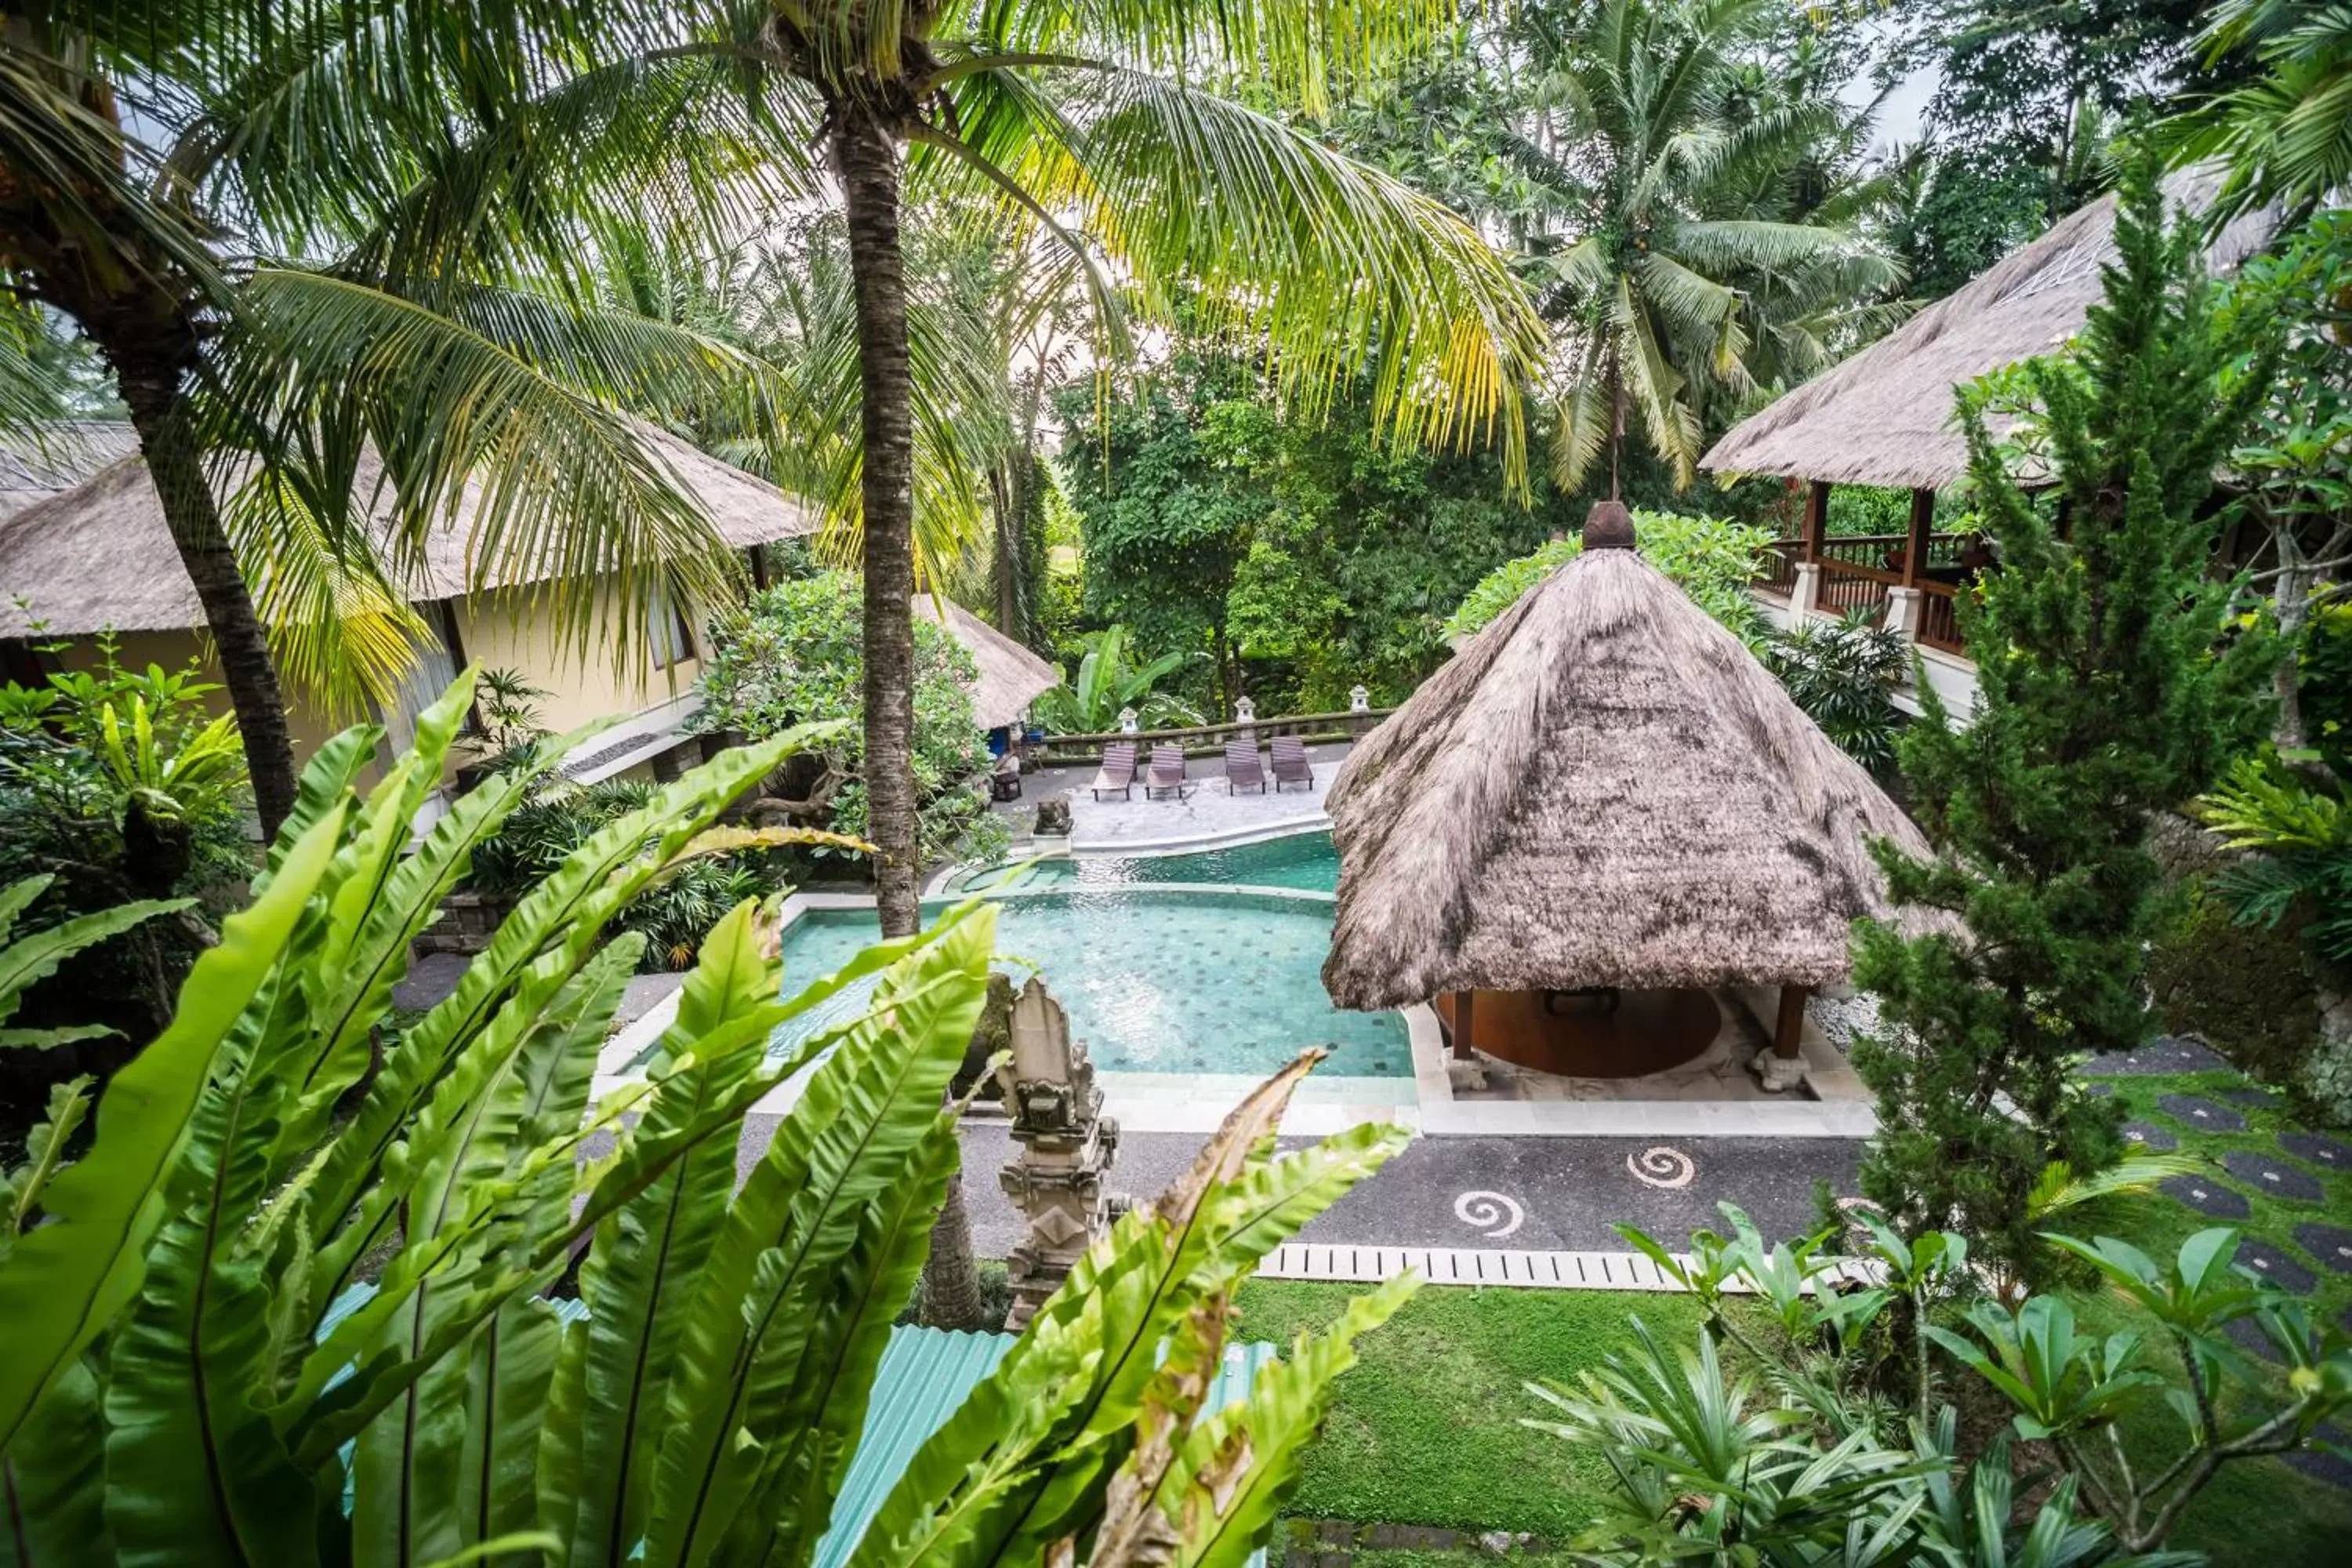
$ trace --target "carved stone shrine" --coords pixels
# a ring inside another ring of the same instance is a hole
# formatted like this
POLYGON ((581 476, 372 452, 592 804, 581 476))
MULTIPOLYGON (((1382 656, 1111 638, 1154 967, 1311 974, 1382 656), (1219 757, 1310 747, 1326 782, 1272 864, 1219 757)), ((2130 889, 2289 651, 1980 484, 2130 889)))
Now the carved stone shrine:
POLYGON ((1102 1179, 1116 1157, 1117 1121, 1101 1116, 1103 1097, 1083 1044, 1071 1040, 1066 1015, 1041 977, 1032 977, 1014 999, 1011 1019, 1011 1063, 998 1070, 1019 1153, 1000 1171, 1001 1188, 1028 1221, 1027 1234, 1007 1260, 1013 1300, 1005 1328, 1020 1331, 1127 1203, 1105 1192, 1102 1179))

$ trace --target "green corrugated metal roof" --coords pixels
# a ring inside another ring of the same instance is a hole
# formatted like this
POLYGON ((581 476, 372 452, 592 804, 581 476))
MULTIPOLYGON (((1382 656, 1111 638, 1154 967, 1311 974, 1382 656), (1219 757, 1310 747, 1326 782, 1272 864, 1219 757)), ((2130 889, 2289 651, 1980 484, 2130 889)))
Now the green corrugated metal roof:
MULTIPOLYGON (((972 1389, 992 1371, 1017 1338, 1009 1333, 971 1333, 901 1325, 893 1328, 878 1366, 858 1447, 834 1509, 832 1525, 816 1550, 814 1568, 839 1568, 848 1560, 870 1521, 919 1447, 962 1404, 972 1389)), ((1212 1411, 1245 1398, 1260 1367, 1279 1357, 1276 1346, 1264 1342, 1229 1343, 1207 1399, 1212 1411)), ((331 1304, 317 1332, 320 1340, 374 1293, 373 1284, 361 1283, 349 1288, 331 1304)), ((575 1299, 556 1299, 550 1303, 563 1321, 586 1318, 586 1305, 575 1299)), ((1250 1559, 1251 1568, 1265 1568, 1266 1554, 1262 1548, 1250 1559)), ((344 1510, 352 1508, 351 1479, 346 1473, 344 1510)), ((346 1368, 330 1380, 331 1387, 349 1374, 346 1368)), ((342 1457, 349 1467, 352 1444, 345 1444, 342 1457)))
MULTIPOLYGON (((973 1387, 987 1376, 1016 1339, 1005 1333, 970 1333, 903 1325, 894 1328, 879 1365, 858 1447, 835 1507, 832 1526, 816 1551, 814 1568, 839 1568, 847 1562, 870 1521, 921 1445, 960 1407, 973 1387)), ((1212 1410, 1245 1397, 1260 1366, 1279 1357, 1276 1347, 1267 1342, 1229 1343, 1207 1399, 1212 1410)), ((1264 1568, 1264 1549, 1251 1558, 1252 1568, 1264 1568)))

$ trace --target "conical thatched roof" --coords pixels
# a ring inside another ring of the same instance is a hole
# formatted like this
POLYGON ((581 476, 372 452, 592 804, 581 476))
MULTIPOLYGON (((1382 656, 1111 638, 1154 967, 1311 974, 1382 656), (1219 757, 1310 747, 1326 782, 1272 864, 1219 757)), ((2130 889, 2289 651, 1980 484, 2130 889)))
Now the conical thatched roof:
MULTIPOLYGON (((201 605, 178 557, 157 493, 140 458, 131 456, 112 463, 73 488, 0 521, 0 638, 28 636, 32 620, 57 635, 189 628, 205 625, 201 605), (17 606, 18 599, 30 602, 30 616, 17 606)), ((815 531, 817 519, 798 500, 763 480, 716 459, 654 426, 639 424, 644 441, 685 493, 698 501, 722 542, 738 549, 815 531)), ((560 564, 497 571, 477 584, 467 556, 482 499, 479 485, 468 482, 454 521, 428 532, 418 567, 404 588, 417 603, 459 597, 483 588, 522 586, 555 576, 560 564)), ((372 455, 360 463, 353 491, 388 538, 393 525, 394 501, 372 455)))
POLYGON ((979 722, 984 730, 1013 724, 1035 697, 1060 682, 1056 669, 1025 647, 961 605, 921 593, 915 600, 915 613, 940 625, 972 654, 980 673, 973 697, 979 722))
POLYGON ((1589 547, 1475 637, 1348 757, 1328 798, 1342 866, 1326 985, 1338 1004, 1360 1010, 1402 1005, 1453 991, 1833 983, 1848 974, 1848 925, 1858 914, 1888 912, 1866 840, 1882 834, 1924 854, 1924 838, 1862 769, 1824 736, 1743 646, 1630 548, 1598 548, 1589 547))
MULTIPOLYGON (((1943 488, 1967 469, 1965 442, 1954 418, 1954 385, 2059 348, 2080 331, 2103 290, 2101 268, 2114 260, 2115 197, 2111 195, 2074 212, 1958 290, 1923 310, 1902 327, 1736 426, 1702 458, 1700 466, 1711 471, 1896 488, 1943 488)), ((2209 268, 2225 273, 2268 240, 2276 225, 2276 214, 2265 210, 2230 223, 2207 251, 2209 268)), ((2223 176, 2218 167, 2206 165, 2176 172, 2163 184, 2169 203, 2193 214, 2208 209, 2223 176)))

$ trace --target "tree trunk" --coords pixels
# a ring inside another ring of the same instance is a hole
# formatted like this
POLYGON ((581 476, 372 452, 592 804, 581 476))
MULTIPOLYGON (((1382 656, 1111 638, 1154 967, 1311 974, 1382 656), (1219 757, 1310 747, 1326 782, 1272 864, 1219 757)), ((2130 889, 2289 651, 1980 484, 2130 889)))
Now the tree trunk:
POLYGON ((990 500, 994 517, 994 593, 997 627, 1008 637, 1025 642, 1021 615, 1019 584, 1021 563, 1024 496, 1018 479, 1019 455, 1007 455, 992 466, 989 477, 990 500))
POLYGON ((264 841, 272 840, 296 803, 297 773, 283 697, 261 620, 225 531, 180 391, 182 370, 177 354, 145 355, 136 348, 109 349, 123 399, 180 556, 204 609, 243 743, 264 841))
MULTIPOLYGON (((832 159, 843 189, 857 321, 862 398, 863 614, 863 769, 868 804, 868 835, 877 848, 875 869, 880 927, 886 938, 910 934, 919 928, 917 801, 911 753, 914 720, 912 447, 907 310, 899 238, 899 164, 894 135, 870 113, 854 104, 837 104, 832 140, 832 159)), ((959 1174, 950 1178, 925 1263, 920 1295, 924 1321, 940 1327, 978 1328, 981 1292, 959 1174)))
POLYGON ((856 105, 840 105, 832 139, 835 172, 843 184, 859 342, 862 412, 864 775, 869 804, 868 835, 878 849, 875 869, 881 930, 886 938, 910 934, 919 926, 916 795, 911 751, 914 721, 911 608, 913 577, 910 372, 899 232, 899 162, 892 132, 856 105))

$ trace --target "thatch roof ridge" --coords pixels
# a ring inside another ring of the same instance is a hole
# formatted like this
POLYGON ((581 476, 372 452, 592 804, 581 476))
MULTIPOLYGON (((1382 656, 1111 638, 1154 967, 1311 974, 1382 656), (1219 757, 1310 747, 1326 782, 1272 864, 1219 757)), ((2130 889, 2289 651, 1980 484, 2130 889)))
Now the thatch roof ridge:
MULTIPOLYGON (((1953 417, 1955 385, 2058 348, 2076 333, 2103 291, 2102 268, 2113 259, 2116 198, 2112 194, 2074 211, 1955 292, 1922 310, 1901 327, 1733 426, 1699 461, 1709 471, 1899 488, 1943 488, 1966 473, 1966 443, 1953 417)), ((2275 212, 2260 212, 2231 222, 2208 248, 2209 268, 2226 272, 2266 243, 2277 225, 2275 212)), ((2215 165, 2200 165, 2168 175, 2163 188, 2173 207, 2196 214, 2210 208, 2224 174, 2215 165)))
POLYGON ((1883 834, 1922 854, 1925 839, 1862 769, 1831 742, 1738 640, 1631 550, 1584 552, 1483 630, 1349 756, 1328 797, 1342 868, 1326 988, 1345 1007, 1394 1007, 1449 991, 1832 983, 1847 975, 1849 924, 1859 913, 1891 914, 1867 841, 1883 834))
POLYGON ((919 593, 915 598, 916 612, 943 626, 972 656, 980 672, 973 696, 976 715, 983 730, 1013 725, 1038 695, 1061 682, 1058 671, 1034 652, 959 604, 919 593))
MULTIPOLYGON (((27 637, 35 622, 57 635, 193 628, 205 625, 203 607, 178 558, 160 500, 141 458, 133 452, 69 489, 0 521, 0 637, 27 637)), ((658 426, 634 420, 650 453, 701 507, 721 542, 737 549, 815 531, 818 521, 800 500, 761 479, 710 457, 658 426)), ((526 586, 560 571, 556 565, 499 572, 478 584, 469 557, 472 523, 482 502, 481 486, 468 480, 454 521, 429 531, 405 590, 417 602, 456 598, 484 588, 526 586)), ((388 538, 393 523, 393 501, 373 456, 363 457, 354 479, 353 494, 388 538)), ((215 476, 218 484, 241 483, 241 469, 215 476)))

